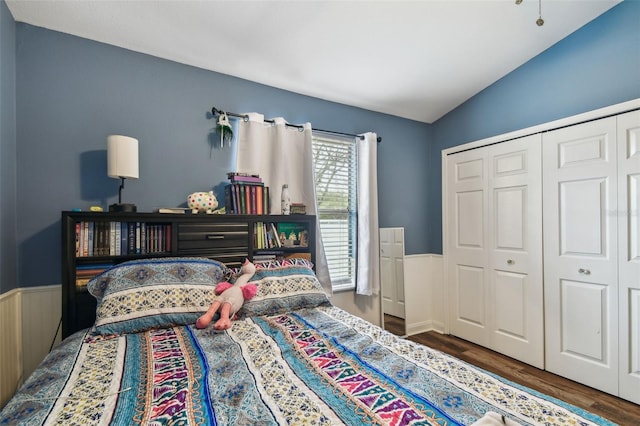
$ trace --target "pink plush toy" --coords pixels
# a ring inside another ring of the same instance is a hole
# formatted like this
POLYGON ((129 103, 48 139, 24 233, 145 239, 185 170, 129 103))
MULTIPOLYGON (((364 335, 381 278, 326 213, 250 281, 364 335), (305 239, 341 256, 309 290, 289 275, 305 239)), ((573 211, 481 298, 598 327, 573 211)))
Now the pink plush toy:
POLYGON ((242 306, 245 300, 249 300, 254 297, 257 292, 257 286, 254 284, 248 284, 248 280, 252 277, 256 270, 255 265, 246 258, 241 269, 241 275, 238 277, 233 285, 228 282, 221 282, 216 287, 216 292, 219 296, 215 299, 206 313, 199 317, 195 324, 198 329, 206 328, 212 320, 215 313, 220 309, 220 316, 213 326, 217 330, 225 330, 231 328, 231 321, 242 306))

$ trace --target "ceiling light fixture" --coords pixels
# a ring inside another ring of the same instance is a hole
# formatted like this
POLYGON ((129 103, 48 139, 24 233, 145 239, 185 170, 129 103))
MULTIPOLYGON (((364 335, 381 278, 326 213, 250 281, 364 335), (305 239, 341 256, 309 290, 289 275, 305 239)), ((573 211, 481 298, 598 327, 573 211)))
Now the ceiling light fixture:
MULTIPOLYGON (((537 20, 536 19, 536 23, 538 26, 542 26, 544 25, 544 21, 541 15, 541 0, 538 0, 539 6, 539 16, 537 20)), ((523 0, 515 0, 515 4, 518 5, 520 5, 521 4, 523 0)))

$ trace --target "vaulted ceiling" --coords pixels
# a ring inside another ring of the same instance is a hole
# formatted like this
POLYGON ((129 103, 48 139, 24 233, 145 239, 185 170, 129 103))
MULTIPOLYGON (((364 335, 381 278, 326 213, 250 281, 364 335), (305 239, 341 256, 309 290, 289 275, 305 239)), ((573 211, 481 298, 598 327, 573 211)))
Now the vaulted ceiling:
POLYGON ((525 0, 518 6, 513 0, 385 1, 325 1, 115 0, 6 0, 15 20, 218 72, 310 96, 429 123, 433 122, 471 97, 620 2, 616 0, 525 0), (536 25, 541 7, 544 26, 536 25))

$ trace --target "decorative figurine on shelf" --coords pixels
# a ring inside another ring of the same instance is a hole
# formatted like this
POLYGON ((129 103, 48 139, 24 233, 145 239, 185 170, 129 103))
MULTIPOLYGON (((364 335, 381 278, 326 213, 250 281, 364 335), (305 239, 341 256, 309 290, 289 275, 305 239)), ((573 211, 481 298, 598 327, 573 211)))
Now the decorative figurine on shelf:
POLYGON ((218 296, 213 302, 207 312, 198 318, 196 322, 196 327, 200 329, 205 328, 209 325, 218 309, 220 309, 220 316, 214 325, 214 329, 219 330, 225 330, 231 328, 231 320, 235 318, 235 315, 242 306, 245 300, 249 300, 254 297, 257 292, 257 286, 254 284, 248 284, 248 280, 252 277, 256 270, 255 265, 246 258, 241 269, 241 275, 238 277, 233 285, 228 282, 222 282, 217 285, 215 290, 218 296))
POLYGON ((226 112, 221 112, 218 119, 216 127, 216 131, 220 134, 220 147, 224 148, 225 140, 229 146, 233 138, 233 129, 230 123, 226 112))
POLYGON ((209 192, 196 192, 189 195, 187 200, 188 206, 192 211, 193 214, 196 214, 200 212, 205 212, 211 215, 218 206, 218 202, 212 190, 209 192))

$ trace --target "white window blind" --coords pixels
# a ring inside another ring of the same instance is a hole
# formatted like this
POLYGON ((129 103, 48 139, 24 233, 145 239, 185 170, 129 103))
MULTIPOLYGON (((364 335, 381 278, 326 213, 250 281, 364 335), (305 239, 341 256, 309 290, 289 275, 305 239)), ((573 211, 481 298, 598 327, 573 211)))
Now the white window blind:
POLYGON ((357 160, 355 139, 345 139, 337 137, 331 137, 314 133, 313 138, 313 153, 316 191, 318 202, 318 218, 333 290, 337 291, 355 288, 357 221, 356 184, 357 174, 356 162, 357 160))

